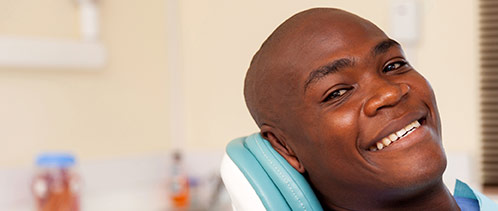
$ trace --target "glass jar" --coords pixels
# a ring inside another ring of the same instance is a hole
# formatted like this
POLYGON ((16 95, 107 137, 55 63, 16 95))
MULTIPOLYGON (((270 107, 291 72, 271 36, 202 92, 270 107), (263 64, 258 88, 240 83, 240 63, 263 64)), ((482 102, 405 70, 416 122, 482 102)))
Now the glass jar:
POLYGON ((80 195, 79 191, 80 187, 80 178, 76 171, 75 165, 76 163, 75 158, 72 154, 66 153, 45 153, 39 155, 36 160, 36 172, 32 182, 32 192, 34 196, 37 211, 80 211, 80 195))

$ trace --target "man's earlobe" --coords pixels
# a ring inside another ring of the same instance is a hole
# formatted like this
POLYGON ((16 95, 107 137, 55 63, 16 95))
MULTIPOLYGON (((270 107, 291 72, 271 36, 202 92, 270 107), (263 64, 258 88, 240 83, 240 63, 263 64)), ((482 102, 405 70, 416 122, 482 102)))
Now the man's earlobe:
POLYGON ((279 131, 272 127, 267 125, 263 125, 262 127, 261 125, 261 133, 262 137, 268 141, 269 141, 272 146, 291 166, 295 168, 298 172, 303 173, 305 172, 304 166, 301 163, 295 153, 292 149, 286 142, 285 138, 284 137, 280 135, 279 131))

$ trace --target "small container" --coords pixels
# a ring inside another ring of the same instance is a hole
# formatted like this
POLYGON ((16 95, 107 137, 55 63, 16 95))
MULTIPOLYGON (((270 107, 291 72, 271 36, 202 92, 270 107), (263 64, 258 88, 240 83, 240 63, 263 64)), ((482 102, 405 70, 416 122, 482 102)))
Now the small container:
POLYGON ((36 172, 33 179, 31 188, 35 199, 36 209, 38 211, 80 211, 80 191, 81 181, 75 167, 76 161, 74 155, 67 153, 45 153, 39 155, 36 160, 36 172))
POLYGON ((188 177, 184 169, 181 153, 178 151, 173 153, 173 161, 171 165, 171 177, 169 191, 172 204, 172 208, 175 210, 184 210, 189 208, 190 199, 188 177))

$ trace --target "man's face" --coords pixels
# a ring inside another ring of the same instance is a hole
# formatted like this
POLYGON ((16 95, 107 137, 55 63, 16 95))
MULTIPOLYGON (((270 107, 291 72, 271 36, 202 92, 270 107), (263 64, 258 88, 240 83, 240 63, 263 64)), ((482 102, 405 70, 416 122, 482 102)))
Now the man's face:
POLYGON ((291 147, 302 164, 314 188, 318 190, 320 197, 324 197, 331 201, 343 201, 349 197, 366 197, 373 194, 387 200, 391 197, 403 196, 404 192, 411 194, 439 181, 446 165, 445 155, 441 145, 441 128, 435 98, 432 90, 426 79, 409 65, 399 45, 370 23, 355 17, 335 21, 316 20, 311 26, 298 29, 299 34, 288 38, 294 44, 282 49, 278 53, 285 56, 285 61, 291 61, 286 69, 293 76, 288 78, 293 81, 285 84, 298 84, 288 87, 288 93, 283 95, 282 104, 288 104, 288 118, 283 124, 283 130, 291 147), (403 132, 403 128, 411 132, 403 132))

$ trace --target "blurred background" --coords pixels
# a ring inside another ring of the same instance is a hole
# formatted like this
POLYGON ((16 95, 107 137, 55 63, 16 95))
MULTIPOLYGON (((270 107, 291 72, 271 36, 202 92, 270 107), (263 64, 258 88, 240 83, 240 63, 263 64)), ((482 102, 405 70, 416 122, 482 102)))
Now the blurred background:
POLYGON ((287 18, 299 11, 313 7, 335 7, 345 9, 369 20, 402 43, 412 65, 430 81, 436 94, 443 127, 443 140, 449 160, 445 181, 451 190, 457 177, 482 191, 481 152, 479 22, 479 1, 418 0, 308 0, 238 1, 152 0, 148 1, 110 0, 0 0, 0 210, 34 210, 35 204, 30 186, 36 171, 35 159, 39 153, 56 151, 71 152, 77 159, 77 168, 82 180, 82 210, 168 210, 172 207, 167 194, 173 150, 182 149, 187 174, 199 187, 199 205, 211 204, 219 210, 228 209, 230 200, 219 187, 218 169, 225 145, 234 138, 257 132, 257 128, 246 108, 242 94, 244 77, 252 56, 271 32, 287 18))

